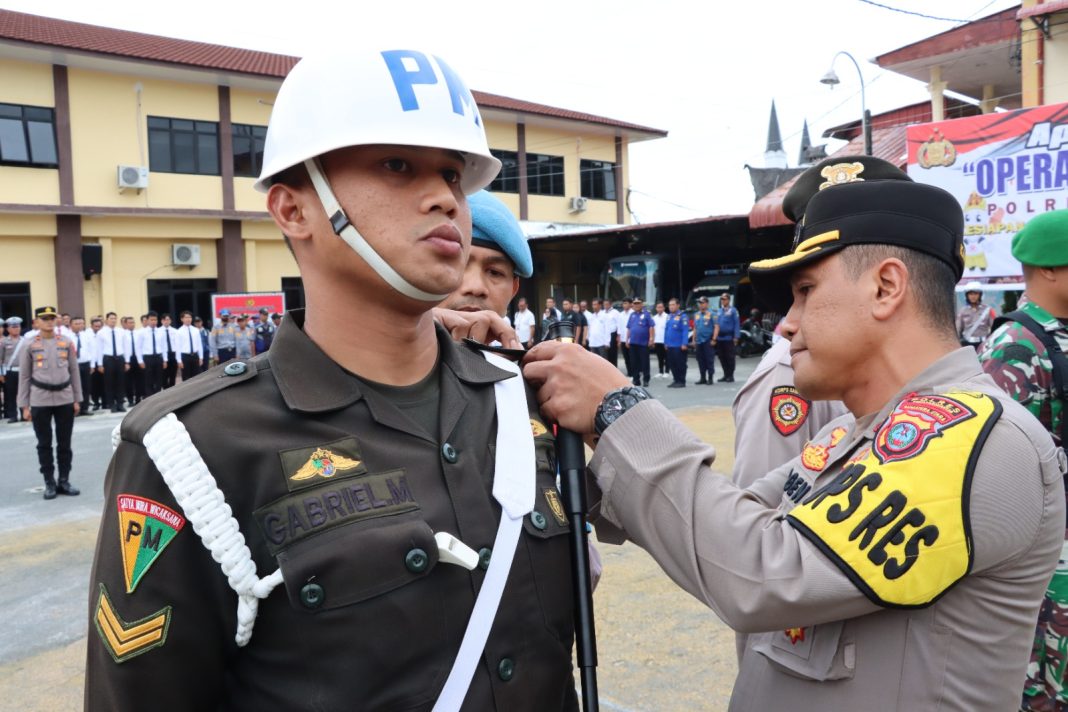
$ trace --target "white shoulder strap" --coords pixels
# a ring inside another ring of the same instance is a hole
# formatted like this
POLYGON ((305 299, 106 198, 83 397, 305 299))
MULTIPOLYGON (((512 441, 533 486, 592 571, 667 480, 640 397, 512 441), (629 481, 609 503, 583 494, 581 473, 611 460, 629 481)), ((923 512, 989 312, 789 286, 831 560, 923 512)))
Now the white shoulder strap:
POLYGON ((233 517, 222 493, 183 425, 171 412, 151 427, 144 437, 144 446, 202 543, 221 566, 230 586, 238 595, 236 644, 243 647, 250 640, 258 608, 258 600, 267 597, 283 580, 280 568, 263 579, 257 578, 255 565, 237 521, 233 517))
POLYGON ((483 352, 486 359, 499 368, 515 373, 516 377, 497 382, 494 386, 498 421, 493 489, 493 496, 501 505, 502 513, 492 552, 490 564, 477 598, 457 656, 433 712, 452 712, 460 709, 468 690, 476 666, 481 657, 503 593, 522 529, 523 519, 533 509, 535 497, 535 458, 533 434, 530 424, 524 385, 521 373, 515 364, 495 354, 483 352))

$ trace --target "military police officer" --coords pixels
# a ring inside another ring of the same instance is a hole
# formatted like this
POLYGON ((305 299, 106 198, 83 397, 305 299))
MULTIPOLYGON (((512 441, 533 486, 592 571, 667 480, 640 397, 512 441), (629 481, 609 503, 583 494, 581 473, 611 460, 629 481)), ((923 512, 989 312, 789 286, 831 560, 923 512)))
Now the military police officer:
MULTIPOLYGON (((1041 423, 1062 448, 1068 446, 1066 411, 1067 403, 1062 399, 1056 370, 1068 367, 1068 281, 1064 267, 1068 265, 1068 209, 1034 216, 1012 239, 1012 255, 1022 264, 1026 290, 1019 307, 983 344, 979 356, 983 368, 1006 393, 1026 407, 1041 423)), ((1048 710, 1068 707, 1068 548, 1068 531, 1066 527, 1062 555, 1040 611, 1023 693, 1022 710, 1048 710)))
POLYGON ((857 422, 831 421, 794 458, 744 489, 710 473, 715 452, 686 429, 663 405, 585 352, 565 344, 539 344, 526 356, 525 375, 537 384, 544 412, 568 429, 600 435, 590 465, 601 491, 599 537, 624 534, 649 551, 671 578, 711 607, 737 631, 749 633, 730 710, 1015 710, 1040 602, 1063 546, 1065 457, 1037 421, 983 373, 972 348, 959 346, 954 326, 954 286, 963 272, 963 216, 958 201, 944 190, 903 179, 841 182, 841 176, 866 170, 848 161, 809 169, 794 186, 811 196, 792 253, 749 267, 754 289, 784 317, 797 390, 805 399, 842 399, 857 422), (849 340, 840 338, 843 319, 850 325, 849 340))
POLYGON ((69 483, 72 460, 71 438, 74 420, 80 409, 82 394, 77 350, 70 338, 56 333, 58 311, 54 307, 44 306, 35 311, 39 331, 25 345, 19 356, 20 380, 17 400, 24 418, 32 421, 37 441, 38 460, 45 483, 44 500, 54 499, 57 494, 78 495, 80 491, 69 483), (55 425, 56 454, 52 456, 53 421, 55 425), (54 478, 58 464, 58 481, 54 478))
MULTIPOLYGON (((446 327, 435 327, 431 309, 461 284, 470 248, 471 220, 465 196, 486 187, 498 171, 471 95, 448 65, 431 54, 407 49, 378 52, 355 45, 341 53, 301 59, 283 82, 270 117, 259 188, 267 191, 267 208, 293 250, 306 287, 307 309, 289 312, 268 353, 228 363, 147 401, 125 419, 106 482, 107 497, 92 576, 86 694, 86 710, 142 710, 147 700, 163 710, 576 710, 572 668, 573 617, 568 568, 567 521, 555 487, 554 438, 513 363, 451 340, 449 329, 469 316, 445 311, 446 327), (337 312, 346 314, 348 328, 337 329, 337 312)), ((499 316, 482 324, 507 347, 519 346, 499 316)))

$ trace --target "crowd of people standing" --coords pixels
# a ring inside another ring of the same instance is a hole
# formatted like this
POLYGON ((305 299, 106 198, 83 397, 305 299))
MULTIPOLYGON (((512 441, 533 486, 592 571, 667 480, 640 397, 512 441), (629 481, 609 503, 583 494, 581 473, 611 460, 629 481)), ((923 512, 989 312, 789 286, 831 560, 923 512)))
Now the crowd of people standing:
POLYGON ((685 387, 689 351, 695 351, 700 377, 696 384, 714 384, 715 358, 719 358, 722 375, 719 382, 734 382, 735 350, 740 334, 740 319, 729 292, 719 296, 719 309, 710 309, 708 298, 698 298, 698 310, 691 316, 684 312, 678 298, 656 303, 653 312, 648 311, 641 296, 624 298, 618 306, 599 298, 575 301, 563 298, 559 309, 554 298, 547 298, 540 320, 535 319, 524 298, 519 299, 513 322, 520 340, 527 349, 545 338, 553 322, 571 322, 575 342, 617 366, 621 363, 634 385, 649 385, 651 377, 672 378, 671 388, 685 387), (652 375, 650 363, 654 353, 657 360, 657 373, 652 375))
MULTIPOLYGON (((235 316, 224 308, 209 329, 201 317, 182 310, 175 324, 171 315, 148 311, 137 320, 132 316, 119 317, 114 311, 87 319, 79 315, 60 314, 55 332, 70 341, 76 351, 81 387, 80 415, 85 416, 100 410, 120 412, 148 397, 194 376, 213 365, 235 358, 248 358, 269 348, 283 316, 263 308, 255 315, 239 314, 235 316)), ((19 354, 39 332, 36 318, 28 331, 24 330, 22 318, 15 316, 0 321, 5 332, 0 339, 0 412, 9 424, 25 419, 16 402, 20 375, 19 354)))

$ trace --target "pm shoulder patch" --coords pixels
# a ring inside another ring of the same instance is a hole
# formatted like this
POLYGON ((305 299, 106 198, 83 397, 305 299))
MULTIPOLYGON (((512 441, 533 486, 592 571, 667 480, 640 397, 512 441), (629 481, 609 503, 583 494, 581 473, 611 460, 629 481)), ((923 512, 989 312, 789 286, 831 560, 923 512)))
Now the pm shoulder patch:
POLYGON ((769 406, 769 413, 773 425, 778 432, 785 437, 795 433, 805 422, 810 412, 811 402, 801 396, 794 386, 776 386, 772 391, 769 406))
POLYGON ((133 494, 120 494, 117 498, 120 543, 123 562, 123 569, 127 593, 132 593, 147 571, 167 546, 182 529, 186 520, 175 511, 160 503, 133 494))
POLYGON ((116 612, 105 586, 101 583, 99 587, 99 596, 94 618, 95 626, 102 641, 116 663, 123 663, 132 658, 161 646, 165 643, 169 627, 172 608, 168 606, 141 619, 129 622, 124 621, 116 612))

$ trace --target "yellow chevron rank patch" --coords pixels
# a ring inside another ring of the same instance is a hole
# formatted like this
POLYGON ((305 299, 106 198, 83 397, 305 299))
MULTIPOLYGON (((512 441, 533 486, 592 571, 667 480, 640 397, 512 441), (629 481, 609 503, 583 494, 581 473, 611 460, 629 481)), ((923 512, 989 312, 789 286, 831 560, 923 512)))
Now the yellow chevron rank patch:
POLYGON ((105 586, 101 582, 97 608, 94 615, 95 626, 102 641, 115 661, 120 664, 132 658, 165 644, 170 621, 172 607, 168 606, 144 618, 129 623, 121 619, 115 610, 105 586))

